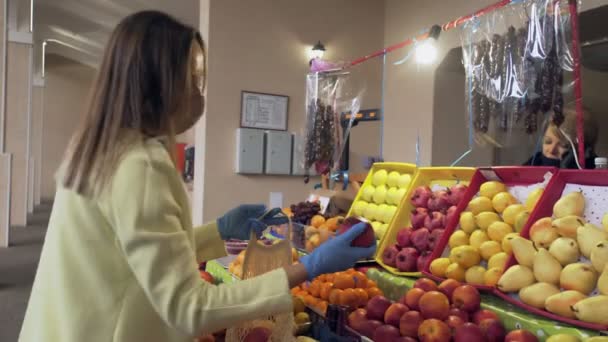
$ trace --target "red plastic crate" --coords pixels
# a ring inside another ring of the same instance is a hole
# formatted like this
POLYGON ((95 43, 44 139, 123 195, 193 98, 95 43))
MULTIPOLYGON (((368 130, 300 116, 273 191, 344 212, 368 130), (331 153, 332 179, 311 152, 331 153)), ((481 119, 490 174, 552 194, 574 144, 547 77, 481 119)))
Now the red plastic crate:
MULTIPOLYGON (((576 184, 603 187, 608 187, 608 170, 560 170, 552 179, 540 199, 538 204, 531 214, 520 235, 525 238, 529 238, 529 232, 532 225, 538 220, 544 217, 553 217, 553 205, 560 199, 567 184, 576 184)), ((528 305, 506 293, 495 289, 495 294, 506 301, 538 315, 579 327, 594 330, 608 330, 608 326, 585 322, 560 316, 528 305)), ((517 263, 515 257, 511 255, 506 265, 505 270, 517 263)), ((608 205, 606 205, 606 212, 608 212, 608 205)))
MULTIPOLYGON (((457 207, 457 211, 452 221, 446 223, 446 230, 441 239, 432 253, 430 260, 434 260, 442 256, 449 249, 448 245, 449 239, 454 232, 458 229, 460 214, 467 209, 468 204, 477 194, 481 185, 487 181, 498 180, 509 186, 534 184, 543 182, 547 173, 557 174, 557 169, 550 167, 491 167, 477 169, 470 183, 462 201, 457 207)), ((438 282, 445 280, 445 278, 441 278, 434 275, 430 272, 430 261, 424 268, 423 273, 428 277, 438 282)), ((482 291, 493 291, 495 287, 473 284, 469 284, 482 291)))

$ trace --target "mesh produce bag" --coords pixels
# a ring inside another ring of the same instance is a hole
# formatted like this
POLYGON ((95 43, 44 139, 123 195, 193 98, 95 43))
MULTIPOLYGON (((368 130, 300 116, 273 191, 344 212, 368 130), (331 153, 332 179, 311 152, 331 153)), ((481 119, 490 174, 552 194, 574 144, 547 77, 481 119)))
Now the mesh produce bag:
MULTIPOLYGON (((279 268, 287 266, 292 264, 292 248, 289 239, 280 240, 272 245, 268 246, 261 243, 253 233, 245 253, 245 258, 243 262, 243 271, 242 278, 243 280, 257 276, 279 268)), ((276 342, 291 341, 295 340, 293 335, 295 327, 293 312, 290 311, 246 322, 227 330, 226 339, 227 342, 238 342, 245 341, 250 333, 254 332, 255 328, 265 328, 271 330, 271 335, 268 341, 276 342)), ((291 219, 288 225, 287 237, 291 235, 292 227, 291 219)))

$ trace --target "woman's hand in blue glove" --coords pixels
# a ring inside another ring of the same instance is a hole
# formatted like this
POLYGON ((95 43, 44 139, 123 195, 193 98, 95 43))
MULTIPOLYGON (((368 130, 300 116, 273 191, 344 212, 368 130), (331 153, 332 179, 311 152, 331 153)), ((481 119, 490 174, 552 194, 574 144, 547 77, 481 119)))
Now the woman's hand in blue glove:
POLYGON ((309 281, 322 274, 332 273, 345 270, 352 267, 359 260, 373 256, 376 250, 376 243, 375 238, 372 247, 363 248, 351 246, 351 242, 365 230, 365 223, 359 223, 344 233, 333 238, 322 244, 310 254, 300 258, 300 262, 306 268, 309 281))
POLYGON ((217 224, 220 235, 223 240, 235 239, 244 240, 249 240, 253 231, 258 237, 268 226, 285 224, 289 221, 286 216, 281 214, 281 210, 277 208, 267 212, 266 206, 262 204, 254 205, 241 205, 229 211, 224 215, 217 219, 217 224))

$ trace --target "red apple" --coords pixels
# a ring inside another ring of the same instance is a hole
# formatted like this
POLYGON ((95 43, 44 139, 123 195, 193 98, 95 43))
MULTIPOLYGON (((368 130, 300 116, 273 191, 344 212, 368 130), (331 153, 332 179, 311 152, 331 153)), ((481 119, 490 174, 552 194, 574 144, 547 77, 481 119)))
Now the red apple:
POLYGON ((402 248, 410 247, 411 245, 411 235, 413 231, 413 229, 408 227, 409 228, 404 228, 402 229, 398 232, 396 240, 397 240, 397 244, 402 248))
POLYGON ((528 331, 524 330, 516 330, 509 332, 506 336, 503 342, 538 342, 538 338, 535 335, 528 331))
POLYGON ((391 301, 383 296, 376 296, 369 300, 366 306, 367 314, 367 318, 371 320, 375 320, 382 321, 387 310, 391 305, 391 301))
POLYGON ((396 342, 416 342, 419 341, 415 338, 414 338, 407 336, 402 336, 393 341, 396 342))
POLYGON ((448 279, 439 284, 438 289, 438 290, 446 295, 451 302, 452 300, 452 295, 455 289, 460 286, 462 285, 459 281, 452 279, 448 279))
POLYGON ((447 191, 448 193, 448 202, 453 206, 454 206, 458 205, 464 196, 465 193, 467 189, 467 186, 463 184, 457 184, 450 187, 451 188, 447 191))
POLYGON ((448 192, 444 190, 440 190, 433 193, 427 204, 427 208, 432 211, 439 211, 445 213, 451 205, 448 198, 448 192))
POLYGON ((384 318, 384 322, 387 324, 392 325, 396 327, 399 327, 400 320, 404 313, 410 310, 407 306, 401 303, 392 303, 389 307, 385 313, 384 318))
POLYGON ((401 317, 399 326, 401 335, 405 336, 414 337, 418 337, 418 329, 420 325, 424 320, 421 314, 417 311, 408 311, 401 317))
POLYGON ((452 297, 452 302, 455 307, 462 309, 468 312, 473 312, 479 309, 481 300, 480 295, 477 289, 470 285, 462 285, 454 290, 452 297))
POLYGON ((437 245, 440 241, 445 229, 438 228, 431 231, 431 234, 429 238, 429 248, 430 250, 434 250, 437 245))
POLYGON ((392 342, 396 339, 400 337, 400 332, 395 326, 386 324, 377 328, 374 332, 373 337, 373 342, 392 342))
POLYGON ((396 258, 399 251, 396 246, 390 246, 384 250, 382 254, 382 260, 385 265, 392 267, 396 267, 396 258))
POLYGON ((413 229, 418 229, 423 227, 425 223, 426 218, 429 217, 429 213, 427 209, 422 207, 418 207, 413 210, 411 214, 411 224, 413 229))
POLYGON ((488 342, 503 342, 507 333, 505 329, 500 320, 494 319, 483 319, 479 325, 479 327, 486 338, 488 342))
POLYGON ((441 320, 444 320, 448 317, 450 306, 448 298, 442 293, 437 291, 431 291, 426 293, 421 297, 418 305, 421 313, 425 319, 434 318, 441 320))
POLYGON ((352 217, 347 217, 342 223, 339 229, 338 234, 342 234, 350 229, 355 225, 363 222, 365 225, 365 230, 351 242, 351 246, 358 247, 368 247, 372 246, 375 240, 375 236, 374 231, 370 223, 366 220, 362 218, 352 217))
POLYGON ((437 291, 437 286, 435 282, 430 279, 426 278, 420 278, 414 282, 413 288, 419 288, 425 291, 426 292, 433 291, 437 291))
POLYGON ((243 341, 244 342, 256 342, 267 341, 270 339, 272 332, 271 330, 265 327, 256 327, 252 329, 251 329, 245 337, 243 341))
POLYGON ((454 205, 449 208, 448 208, 446 216, 446 227, 450 221, 451 223, 452 221, 456 215, 457 210, 457 206, 454 205))
POLYGON ((451 308, 449 312, 449 316, 456 316, 461 318, 465 323, 470 321, 470 318, 468 313, 467 312, 457 308, 451 308))
POLYGON ((425 291, 419 288, 412 288, 406 293, 405 300, 406 305, 411 309, 409 310, 419 310, 419 301, 422 296, 426 293, 425 291))
POLYGON ((486 309, 482 309, 477 311, 473 314, 473 317, 472 322, 478 325, 484 320, 487 319, 492 319, 500 321, 500 319, 498 315, 494 312, 486 309))
POLYGON ((430 235, 430 231, 426 228, 421 228, 413 232, 411 237, 412 245, 420 252, 422 252, 428 250, 429 244, 430 235))
POLYGON ((450 330, 446 323, 440 320, 436 319, 426 319, 420 326, 418 330, 418 336, 421 342, 449 342, 451 338, 450 330))
POLYGON ((457 316, 450 315, 445 321, 446 324, 450 327, 452 331, 454 331, 458 328, 462 326, 467 322, 462 319, 461 317, 457 316))
POLYGON ((423 271, 428 263, 430 262, 431 256, 431 252, 429 251, 425 251, 423 252, 422 252, 417 260, 417 270, 419 271, 423 271))
POLYGON ((367 319, 366 315, 367 313, 365 309, 360 308, 356 310, 349 314, 348 319, 348 325, 353 329, 356 331, 360 331, 362 325, 367 319))
POLYGON ((422 207, 426 208, 427 206, 428 201, 432 195, 433 194, 431 189, 427 186, 421 186, 415 189, 414 188, 414 192, 411 198, 411 202, 414 207, 422 207))
POLYGON ((426 217, 425 219, 424 226, 430 230, 438 229, 442 229, 445 228, 446 224, 446 217, 443 213, 436 211, 431 213, 431 215, 426 217))
POLYGON ((383 325, 382 322, 375 320, 368 320, 364 322, 363 321, 361 328, 358 332, 364 336, 368 337, 369 338, 373 338, 374 333, 376 329, 377 329, 383 325))
POLYGON ((199 273, 202 279, 209 283, 214 284, 214 280, 213 276, 209 273, 203 270, 199 270, 199 273))
POLYGON ((479 342, 485 342, 486 340, 480 328, 472 323, 466 323, 457 329, 456 330, 454 336, 454 342, 470 342, 474 341, 479 342))
POLYGON ((406 247, 399 252, 396 257, 396 265, 399 271, 404 272, 412 272, 416 270, 417 261, 419 257, 418 251, 414 248, 406 247))

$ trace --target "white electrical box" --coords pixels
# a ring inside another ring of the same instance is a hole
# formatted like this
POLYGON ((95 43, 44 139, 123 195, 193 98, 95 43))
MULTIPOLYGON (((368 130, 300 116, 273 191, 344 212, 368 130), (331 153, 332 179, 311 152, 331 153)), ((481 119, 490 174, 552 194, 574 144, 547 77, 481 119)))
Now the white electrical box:
MULTIPOLYGON (((292 164, 292 175, 303 176, 306 174, 303 165, 304 165, 305 149, 305 137, 297 134, 293 134, 292 164)), ((316 174, 313 166, 309 171, 309 176, 315 176, 316 174)))
POLYGON ((291 171, 292 141, 292 134, 288 132, 278 131, 266 131, 266 153, 265 174, 283 175, 289 175, 291 171))
POLYGON ((236 131, 236 173, 247 174, 262 174, 264 171, 264 130, 239 128, 236 131))

